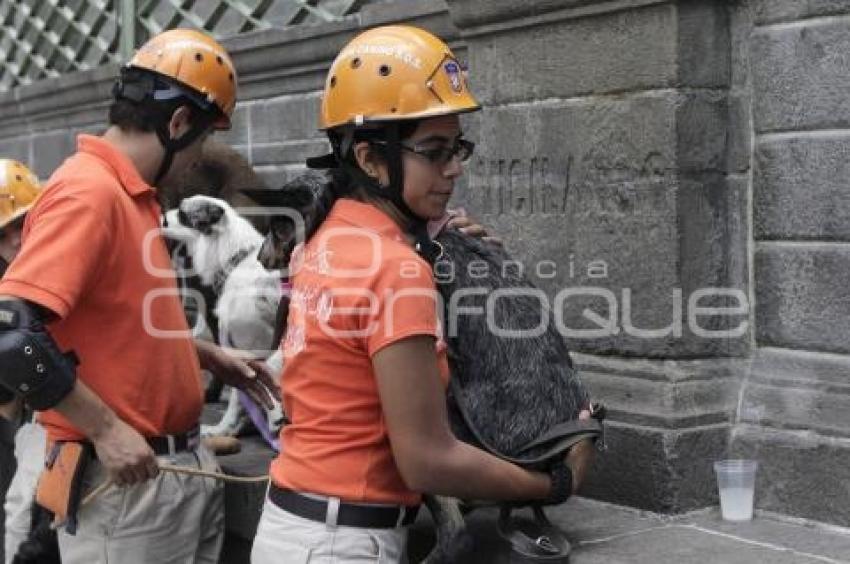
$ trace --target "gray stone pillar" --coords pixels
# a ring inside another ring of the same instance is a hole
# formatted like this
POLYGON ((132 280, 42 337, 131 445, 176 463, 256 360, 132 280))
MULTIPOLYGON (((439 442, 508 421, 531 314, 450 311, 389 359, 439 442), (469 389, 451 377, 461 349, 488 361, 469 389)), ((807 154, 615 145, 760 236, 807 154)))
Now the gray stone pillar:
POLYGON ((753 152, 753 226, 757 348, 750 377, 745 382, 739 419, 733 434, 733 452, 762 460, 759 507, 849 526, 850 522, 850 306, 850 189, 850 129, 850 1, 751 0, 748 5, 751 22, 747 25, 752 94, 753 152))
POLYGON ((529 274, 545 289, 592 391, 610 405, 610 451, 599 458, 598 472, 587 490, 593 496, 655 510, 682 511, 716 501, 712 461, 725 456, 743 370, 741 360, 750 350, 747 233, 747 180, 735 174, 737 166, 746 169, 748 145, 730 125, 731 69, 730 19, 725 1, 589 0, 448 0, 450 13, 467 45, 472 87, 486 107, 467 121, 471 137, 479 143, 461 198, 472 213, 494 227, 529 274), (726 308, 712 316, 704 307, 726 308))

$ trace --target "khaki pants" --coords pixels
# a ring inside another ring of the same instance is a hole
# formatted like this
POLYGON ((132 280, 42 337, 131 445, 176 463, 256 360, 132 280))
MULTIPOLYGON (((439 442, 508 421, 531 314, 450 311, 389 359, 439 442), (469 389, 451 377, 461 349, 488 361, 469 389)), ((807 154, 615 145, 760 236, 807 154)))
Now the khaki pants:
POLYGON ((333 526, 299 517, 283 510, 267 499, 262 514, 252 549, 251 564, 365 564, 370 563, 393 564, 406 562, 407 527, 391 529, 370 529, 353 527, 333 526))
MULTIPOLYGON (((79 525, 75 535, 69 535, 63 530, 58 534, 62 564, 217 564, 222 544, 224 531, 224 504, 222 483, 213 479, 162 472, 154 480, 128 487, 111 487, 78 512, 79 525)), ((169 464, 218 471, 214 456, 202 445, 195 453, 181 453, 171 457, 160 457, 161 461, 169 464)), ((84 496, 106 480, 103 467, 96 461, 87 469, 83 487, 84 496)))
POLYGON ((17 462, 17 470, 12 479, 5 501, 5 562, 10 564, 17 551, 20 544, 25 540, 30 529, 32 506, 34 502, 37 480, 44 466, 46 443, 46 431, 39 423, 26 423, 15 434, 15 455, 17 462))

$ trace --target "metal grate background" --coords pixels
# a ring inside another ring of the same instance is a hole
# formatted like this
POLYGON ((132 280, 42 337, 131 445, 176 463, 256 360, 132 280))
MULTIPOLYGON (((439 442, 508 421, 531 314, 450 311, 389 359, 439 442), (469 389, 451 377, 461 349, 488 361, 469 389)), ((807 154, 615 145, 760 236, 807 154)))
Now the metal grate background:
POLYGON ((190 27, 207 30, 218 39, 249 31, 336 20, 359 10, 362 6, 376 0, 0 0, 0 91, 64 73, 92 68, 105 63, 125 60, 133 50, 154 34, 173 27, 190 27))

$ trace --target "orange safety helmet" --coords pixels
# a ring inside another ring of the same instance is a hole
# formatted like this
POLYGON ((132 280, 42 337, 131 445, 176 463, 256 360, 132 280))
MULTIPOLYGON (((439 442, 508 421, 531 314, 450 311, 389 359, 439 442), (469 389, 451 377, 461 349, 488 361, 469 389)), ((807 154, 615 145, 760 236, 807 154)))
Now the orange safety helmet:
POLYGON ((0 159, 0 231, 26 214, 39 196, 40 188, 36 176, 24 165, 17 161, 9 159, 0 159))
POLYGON ((424 118, 479 110, 480 106, 468 89, 465 73, 449 48, 444 42, 427 31, 408 25, 390 25, 372 29, 358 35, 341 51, 332 64, 327 78, 321 103, 320 128, 326 130, 349 124, 359 126, 371 123, 424 118))
POLYGON ((136 53, 128 64, 128 68, 144 69, 173 80, 200 95, 198 102, 202 105, 212 105, 222 114, 212 125, 217 129, 229 129, 230 120, 236 101, 237 77, 234 65, 226 50, 216 41, 206 34, 199 31, 187 29, 173 29, 158 34, 143 45, 136 53))

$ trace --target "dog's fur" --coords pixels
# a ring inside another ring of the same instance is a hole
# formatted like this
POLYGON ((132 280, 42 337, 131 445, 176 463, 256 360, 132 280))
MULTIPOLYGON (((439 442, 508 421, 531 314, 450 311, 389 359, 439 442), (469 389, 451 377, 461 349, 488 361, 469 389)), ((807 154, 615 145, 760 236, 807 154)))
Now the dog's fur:
MULTIPOLYGON (((273 372, 279 374, 282 369, 282 359, 273 342, 277 310, 281 295, 279 275, 264 269, 256 259, 263 238, 246 219, 238 215, 232 207, 222 200, 201 195, 183 199, 178 208, 166 213, 168 227, 163 228, 165 236, 184 245, 194 271, 203 287, 211 288, 215 303, 212 309, 217 319, 217 332, 219 343, 223 346, 249 351, 266 359, 273 372)), ((213 427, 202 426, 202 434, 234 436, 244 431, 250 422, 245 415, 237 393, 231 393, 227 409, 221 421, 213 427)), ((270 434, 276 437, 282 417, 278 404, 266 414, 270 434)))
MULTIPOLYGON (((501 338, 491 331, 483 314, 457 316, 456 333, 446 332, 452 375, 448 404, 453 432, 460 439, 482 447, 482 442, 499 454, 517 457, 521 448, 557 423, 577 418, 588 397, 572 366, 566 344, 557 332, 549 310, 541 310, 541 302, 528 295, 519 294, 495 301, 495 319, 501 329, 532 329, 540 323, 541 315, 545 316, 548 328, 540 335, 515 339, 501 338)), ((500 247, 447 228, 437 238, 444 251, 443 261, 452 262, 454 277, 442 276, 437 268, 438 287, 447 305, 456 291, 467 288, 482 288, 481 294, 472 296, 460 305, 483 307, 493 291, 508 288, 529 289, 534 287, 521 273, 503 276, 503 266, 510 256, 500 247), (488 267, 487 277, 473 277, 467 267, 473 261, 484 261, 488 267)), ((429 563, 463 561, 471 548, 458 500, 436 496, 425 496, 425 502, 432 514, 437 527, 437 545, 427 559, 429 563)), ((275 204, 300 209, 305 219, 307 238, 314 233, 326 216, 334 199, 331 185, 312 175, 295 179, 277 191, 275 204)), ((279 227, 268 234, 259 259, 267 269, 286 266, 293 244, 278 236, 288 230, 279 227)), ((530 451, 522 454, 532 457, 537 453, 530 451)), ((276 222, 286 222, 286 218, 276 218, 276 222)))

